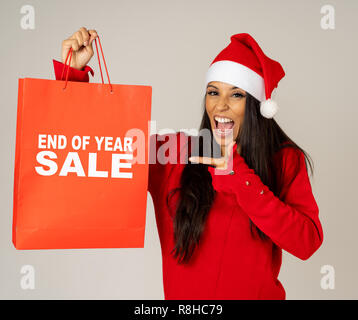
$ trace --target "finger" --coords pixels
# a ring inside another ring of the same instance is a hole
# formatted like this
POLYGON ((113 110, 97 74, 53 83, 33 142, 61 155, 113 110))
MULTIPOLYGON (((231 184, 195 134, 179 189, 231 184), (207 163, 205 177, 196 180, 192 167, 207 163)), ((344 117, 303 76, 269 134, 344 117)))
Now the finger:
POLYGON ((79 48, 83 46, 83 40, 82 35, 80 31, 77 31, 75 34, 74 32, 73 39, 76 39, 78 43, 79 47, 79 48))
POLYGON ((203 157, 193 156, 188 158, 190 162, 199 163, 210 165, 219 166, 224 164, 224 159, 220 158, 203 157))
POLYGON ((65 40, 64 40, 62 44, 63 44, 63 48, 68 49, 68 50, 72 47, 73 50, 76 51, 80 48, 79 47, 77 39, 67 39, 65 40))
POLYGON ((193 163, 201 163, 211 165, 213 165, 213 159, 208 157, 204 157, 192 156, 193 157, 189 157, 189 161, 193 163))
POLYGON ((98 35, 96 31, 97 30, 89 30, 90 37, 89 42, 89 44, 93 44, 92 43, 98 36, 98 35))
POLYGON ((79 31, 81 33, 83 41, 83 45, 86 46, 89 44, 90 35, 88 31, 85 27, 81 27, 79 31))
POLYGON ((93 42, 98 36, 97 32, 95 32, 97 31, 92 29, 88 31, 90 36, 89 40, 89 44, 86 48, 88 52, 92 55, 94 54, 93 46, 93 42))

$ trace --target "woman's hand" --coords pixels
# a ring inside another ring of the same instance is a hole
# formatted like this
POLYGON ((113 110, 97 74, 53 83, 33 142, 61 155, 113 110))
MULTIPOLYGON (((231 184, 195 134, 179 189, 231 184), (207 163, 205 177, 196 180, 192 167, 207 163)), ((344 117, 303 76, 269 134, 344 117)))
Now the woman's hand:
POLYGON ((85 67, 92 57, 94 53, 92 43, 98 36, 96 30, 87 30, 86 28, 82 27, 70 37, 62 42, 62 50, 61 54, 62 58, 62 63, 66 63, 65 62, 66 57, 71 47, 73 49, 71 61, 71 65, 70 66, 76 69, 81 70, 85 67))
POLYGON ((226 148, 225 154, 223 157, 219 158, 203 157, 195 156, 189 157, 189 161, 195 163, 199 163, 216 166, 215 167, 215 169, 226 170, 228 169, 230 159, 232 155, 233 149, 233 148, 236 143, 235 141, 231 141, 226 148))

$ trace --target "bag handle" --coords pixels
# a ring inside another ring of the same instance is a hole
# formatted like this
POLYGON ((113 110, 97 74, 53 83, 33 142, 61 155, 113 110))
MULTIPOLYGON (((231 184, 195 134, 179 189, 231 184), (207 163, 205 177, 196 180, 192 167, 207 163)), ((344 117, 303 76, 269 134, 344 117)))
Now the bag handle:
POLYGON ((66 80, 65 85, 63 89, 64 90, 66 88, 67 84, 68 78, 70 67, 72 56, 72 50, 73 52, 72 46, 67 54, 64 65, 61 76, 61 80, 60 78, 61 82, 63 79, 64 72, 66 68, 67 67, 66 76, 66 80), (69 64, 67 65, 67 61, 69 57, 70 58, 69 60, 69 64))
MULTIPOLYGON (((111 84, 107 67, 105 59, 102 48, 101 42, 99 37, 98 35, 98 40, 101 52, 102 57, 106 72, 108 81, 111 91, 112 94, 113 90, 113 89, 111 84)), ((95 41, 96 48, 98 60, 99 65, 100 69, 101 77, 103 85, 104 83, 103 76, 102 72, 100 59, 98 51, 97 43, 97 39, 93 40, 95 41)))
MULTIPOLYGON (((63 89, 63 90, 66 89, 67 85, 70 68, 72 56, 73 48, 72 50, 72 46, 67 54, 62 72, 61 77, 61 81, 63 80, 63 76, 65 71, 67 68, 66 72, 65 85, 63 89), (67 66, 67 61, 69 57, 69 62, 67 66)), ((108 71, 102 48, 101 43, 99 36, 97 36, 103 60, 107 76, 108 81, 110 88, 110 92, 113 93, 113 88, 111 83, 110 80, 108 71)), ((97 39, 94 39, 95 43, 97 55, 100 71, 102 82, 103 85, 104 83, 103 75, 102 71, 99 53, 97 43, 97 39)))

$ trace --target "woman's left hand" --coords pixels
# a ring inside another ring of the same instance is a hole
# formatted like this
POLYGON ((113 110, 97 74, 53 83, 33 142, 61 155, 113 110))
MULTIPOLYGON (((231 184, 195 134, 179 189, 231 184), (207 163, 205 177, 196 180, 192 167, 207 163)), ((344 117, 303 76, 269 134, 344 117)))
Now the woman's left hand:
POLYGON ((200 163, 215 166, 215 169, 224 170, 226 170, 228 167, 231 156, 232 156, 233 148, 236 143, 235 141, 231 141, 227 147, 226 146, 225 156, 224 156, 220 158, 202 157, 196 156, 189 157, 189 161, 193 163, 200 163))

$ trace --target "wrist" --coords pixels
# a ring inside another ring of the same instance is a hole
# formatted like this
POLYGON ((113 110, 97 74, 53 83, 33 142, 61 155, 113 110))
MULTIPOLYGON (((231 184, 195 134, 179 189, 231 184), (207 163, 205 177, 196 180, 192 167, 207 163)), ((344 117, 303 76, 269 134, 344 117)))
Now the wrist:
POLYGON ((211 173, 212 179, 212 184, 215 190, 218 191, 231 192, 234 187, 235 189, 235 184, 238 179, 238 175, 241 175, 251 169, 247 165, 243 157, 235 150, 232 161, 230 163, 227 169, 223 170, 213 167, 209 166, 207 170, 211 173))
POLYGON ((84 71, 84 70, 86 66, 87 65, 81 66, 75 65, 71 65, 71 67, 75 69, 80 71, 84 71))

